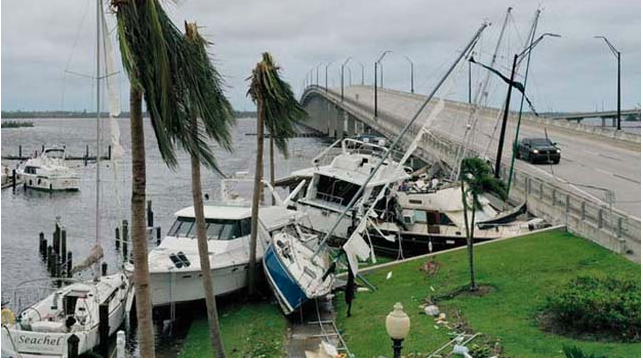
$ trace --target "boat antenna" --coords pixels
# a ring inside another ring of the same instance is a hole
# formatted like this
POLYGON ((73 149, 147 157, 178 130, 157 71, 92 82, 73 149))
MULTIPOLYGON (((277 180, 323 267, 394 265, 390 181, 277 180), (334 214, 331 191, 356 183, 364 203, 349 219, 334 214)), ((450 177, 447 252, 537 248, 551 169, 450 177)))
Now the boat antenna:
POLYGON ((491 24, 485 21, 478 29, 466 47, 462 50, 457 58, 440 80, 411 119, 404 128, 397 136, 392 144, 388 148, 373 170, 368 176, 365 181, 339 216, 328 233, 324 237, 322 241, 312 257, 314 258, 322 249, 331 237, 334 232, 341 221, 355 204, 360 196, 364 191, 368 184, 388 157, 393 150, 412 126, 445 81, 460 61, 469 51, 472 46, 476 43, 484 29, 491 24))
MULTIPOLYGON (((100 92, 100 34, 102 15, 102 0, 97 0, 96 23, 96 188, 95 211, 95 233, 96 245, 100 246, 100 212, 99 208, 100 200, 100 153, 101 133, 100 92)), ((94 280, 98 280, 100 273, 100 260, 95 263, 94 280)))

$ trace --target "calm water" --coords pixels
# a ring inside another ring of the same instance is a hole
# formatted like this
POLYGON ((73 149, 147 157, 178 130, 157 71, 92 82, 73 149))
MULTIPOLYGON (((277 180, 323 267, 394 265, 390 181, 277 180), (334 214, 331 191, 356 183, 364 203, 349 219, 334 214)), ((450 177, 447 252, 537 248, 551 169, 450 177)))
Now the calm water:
MULTIPOLYGON (((81 191, 72 193, 46 193, 18 188, 15 193, 10 189, 2 190, 1 263, 2 297, 8 299, 12 296, 11 289, 24 280, 48 277, 46 270, 38 255, 38 233, 43 231, 47 239, 51 242, 55 219, 59 215, 67 230, 67 248, 72 251, 76 262, 84 258, 94 244, 95 222, 95 164, 84 165, 80 162, 70 162, 81 178, 81 191)), ((146 128, 147 178, 147 198, 153 202, 155 225, 160 225, 164 234, 173 221, 173 214, 181 208, 192 205, 190 161, 186 153, 178 152, 180 167, 172 171, 163 163, 154 141, 153 130, 148 124, 146 128)), ((85 146, 89 145, 91 154, 95 154, 96 128, 94 119, 36 119, 32 128, 2 129, 2 154, 18 154, 18 144, 23 147, 23 155, 32 153, 44 144, 66 145, 70 155, 79 156, 85 154, 85 146)), ((114 229, 121 219, 129 219, 130 180, 131 170, 129 127, 129 119, 118 119, 125 154, 115 167, 108 161, 101 162, 102 199, 100 207, 101 229, 107 261, 112 271, 117 264, 117 257, 113 243, 114 229)), ((215 152, 222 172, 230 175, 238 171, 254 172, 256 138, 245 134, 255 133, 256 122, 252 119, 239 119, 234 134, 235 152, 231 154, 219 149, 215 152)), ((320 138, 297 138, 290 141, 290 159, 277 158, 275 169, 278 178, 294 170, 310 166, 310 159, 325 147, 320 138)), ((210 194, 210 204, 220 201, 220 176, 202 168, 202 181, 204 192, 210 194)), ((105 121, 103 138, 109 138, 109 122, 105 121)), ((102 153, 106 152, 108 140, 104 140, 102 153)), ((15 166, 15 162, 2 161, 5 165, 15 166)), ((266 157, 264 174, 268 174, 266 157)))

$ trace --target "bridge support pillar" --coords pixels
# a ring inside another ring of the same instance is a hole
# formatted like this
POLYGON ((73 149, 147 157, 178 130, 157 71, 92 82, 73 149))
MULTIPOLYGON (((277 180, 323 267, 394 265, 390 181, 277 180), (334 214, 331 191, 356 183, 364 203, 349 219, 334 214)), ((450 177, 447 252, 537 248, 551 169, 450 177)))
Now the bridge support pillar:
POLYGON ((350 139, 351 138, 355 136, 355 128, 356 122, 354 118, 348 114, 347 115, 346 119, 347 121, 347 135, 350 139))
POLYGON ((606 126, 606 119, 605 117, 601 117, 601 126, 604 127, 606 126))
POLYGON ((338 110, 334 119, 335 124, 334 125, 334 131, 335 129, 334 137, 337 139, 341 139, 344 137, 345 123, 346 112, 342 109, 338 109, 338 110))

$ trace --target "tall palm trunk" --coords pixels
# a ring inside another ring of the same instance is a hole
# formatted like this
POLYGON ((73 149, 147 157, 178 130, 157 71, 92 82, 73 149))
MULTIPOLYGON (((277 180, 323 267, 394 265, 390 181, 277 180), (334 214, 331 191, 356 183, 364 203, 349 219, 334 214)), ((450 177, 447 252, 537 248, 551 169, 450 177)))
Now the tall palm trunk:
MULTIPOLYGON (((198 249, 206 303, 210 337, 210 341, 216 357, 225 357, 225 354, 220 332, 216 301, 215 299, 211 274, 211 270, 207 240, 205 221, 199 158, 193 155, 191 157, 192 183, 193 202, 195 211, 196 229, 198 249)), ((197 123, 196 118, 192 118, 193 130, 197 131, 197 123)))
POLYGON ((145 219, 146 213, 146 170, 145 145, 142 112, 142 92, 131 86, 130 93, 130 118, 132 165, 131 229, 132 237, 132 247, 134 267, 134 281, 136 289, 136 308, 138 324, 138 341, 141 357, 155 358, 155 349, 152 316, 152 303, 150 293, 150 286, 148 262, 146 223, 145 219))
MULTIPOLYGON (((270 134, 270 146, 269 150, 270 154, 269 153, 270 159, 270 183, 273 188, 274 188, 275 184, 275 179, 274 158, 274 141, 273 132, 271 129, 270 134)), ((275 205, 275 201, 274 197, 270 197, 272 198, 272 204, 275 205)))
MULTIPOLYGON (((462 197, 462 201, 464 213, 465 230, 467 238, 467 245, 468 255, 470 274, 470 291, 475 291, 476 287, 474 274, 473 255, 473 228, 470 228, 468 217, 468 205, 467 198, 464 186, 464 181, 461 181, 460 184, 462 197)), ((472 222, 475 216, 475 208, 472 211, 472 222)))
POLYGON ((263 187, 261 181, 263 174, 264 131, 264 113, 263 98, 259 97, 257 100, 257 143, 256 164, 254 182, 254 189, 252 206, 251 232, 249 258, 248 293, 251 297, 255 292, 256 262, 256 250, 258 230, 258 225, 259 203, 263 187))
MULTIPOLYGON (((468 232, 468 241, 467 241, 469 261, 470 273, 470 291, 477 291, 477 285, 475 281, 474 266, 474 257, 473 244, 475 225, 475 204, 472 209, 471 220, 471 228, 468 232)), ((474 205, 476 202, 477 199, 474 199, 474 205)))

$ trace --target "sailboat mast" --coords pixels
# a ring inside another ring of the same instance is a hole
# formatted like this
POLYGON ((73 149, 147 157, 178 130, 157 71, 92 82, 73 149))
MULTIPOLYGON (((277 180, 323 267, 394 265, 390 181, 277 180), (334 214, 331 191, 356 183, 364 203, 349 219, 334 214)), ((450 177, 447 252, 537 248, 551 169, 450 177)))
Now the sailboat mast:
MULTIPOLYGON (((101 97, 100 88, 100 35, 102 8, 102 0, 97 0, 96 21, 96 188, 95 211, 95 234, 96 244, 100 247, 100 212, 99 208, 100 200, 100 154, 101 132, 101 126, 100 101, 101 97)), ((100 262, 97 261, 95 265, 94 279, 97 279, 100 275, 100 262)))

